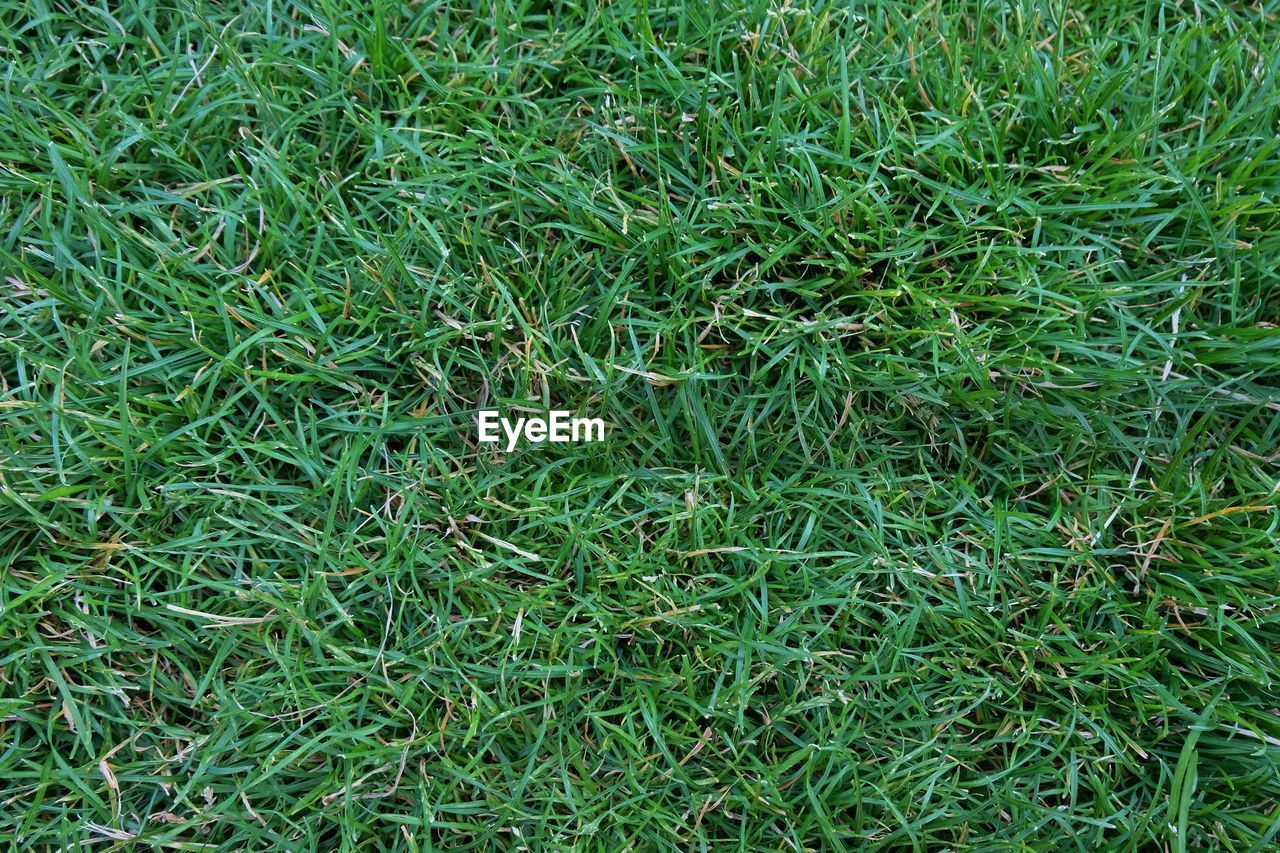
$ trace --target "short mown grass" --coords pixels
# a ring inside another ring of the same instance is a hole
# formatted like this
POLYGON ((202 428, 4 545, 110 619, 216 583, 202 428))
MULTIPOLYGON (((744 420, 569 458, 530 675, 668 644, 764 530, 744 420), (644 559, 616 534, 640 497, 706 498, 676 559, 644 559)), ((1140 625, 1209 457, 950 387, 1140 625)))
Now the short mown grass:
POLYGON ((335 849, 1278 849, 1280 840, 1280 4, 1208 2, 511 2, 81 2, 0 0, 0 839, 16 848, 335 849), (609 422, 605 443, 498 448, 475 441, 479 409, 577 411, 609 422))

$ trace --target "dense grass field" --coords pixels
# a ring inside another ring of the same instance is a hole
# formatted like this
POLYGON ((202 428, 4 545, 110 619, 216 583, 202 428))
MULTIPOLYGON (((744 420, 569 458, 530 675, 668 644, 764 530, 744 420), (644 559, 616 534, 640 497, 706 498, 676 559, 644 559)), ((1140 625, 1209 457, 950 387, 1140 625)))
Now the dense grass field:
POLYGON ((364 850, 1280 849, 1280 2, 812 2, 191 2, 0 0, 0 842, 13 847, 364 850), (605 442, 497 447, 476 441, 479 409, 517 414, 567 408, 608 422, 605 442))

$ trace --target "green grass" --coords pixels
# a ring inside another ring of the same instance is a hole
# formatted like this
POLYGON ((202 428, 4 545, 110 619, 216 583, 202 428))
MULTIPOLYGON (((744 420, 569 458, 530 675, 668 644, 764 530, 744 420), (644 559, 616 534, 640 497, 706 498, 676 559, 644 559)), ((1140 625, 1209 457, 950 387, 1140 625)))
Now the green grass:
POLYGON ((0 839, 11 846, 185 849, 814 849, 1263 850, 1280 848, 1280 4, 1028 2, 447 2, 84 3, 1 0, 0 57, 0 839), (475 442, 478 408, 573 409, 611 424, 605 443, 497 449, 475 442))

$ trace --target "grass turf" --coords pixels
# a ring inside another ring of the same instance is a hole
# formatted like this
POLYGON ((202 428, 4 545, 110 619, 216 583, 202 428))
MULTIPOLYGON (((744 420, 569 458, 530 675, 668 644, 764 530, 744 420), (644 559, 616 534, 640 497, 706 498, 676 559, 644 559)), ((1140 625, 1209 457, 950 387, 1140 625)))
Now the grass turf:
POLYGON ((33 846, 142 842, 185 849, 682 848, 1274 849, 1280 840, 1278 465, 1280 322, 1280 10, 1275 3, 651 3, 438 2, 82 3, 5 0, 0 6, 0 839, 33 846), (478 408, 570 408, 610 422, 606 443, 497 450, 474 440, 478 408))

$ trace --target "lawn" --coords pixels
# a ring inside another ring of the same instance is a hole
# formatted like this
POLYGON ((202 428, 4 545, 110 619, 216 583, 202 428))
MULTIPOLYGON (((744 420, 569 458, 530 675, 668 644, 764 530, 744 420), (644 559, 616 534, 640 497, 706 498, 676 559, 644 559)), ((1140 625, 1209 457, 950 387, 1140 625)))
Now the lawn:
POLYGON ((266 0, 262 2, 0 0, 0 842, 18 848, 289 850, 1073 850, 1280 850, 1280 2, 770 2, 266 0), (605 421, 603 442, 479 442, 482 409, 518 418, 562 410, 605 421))

